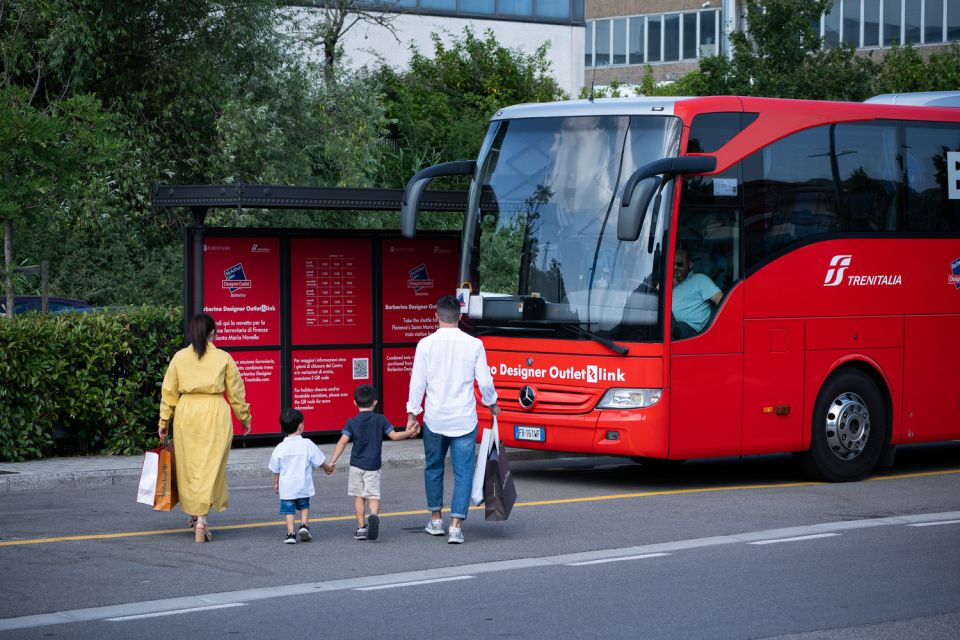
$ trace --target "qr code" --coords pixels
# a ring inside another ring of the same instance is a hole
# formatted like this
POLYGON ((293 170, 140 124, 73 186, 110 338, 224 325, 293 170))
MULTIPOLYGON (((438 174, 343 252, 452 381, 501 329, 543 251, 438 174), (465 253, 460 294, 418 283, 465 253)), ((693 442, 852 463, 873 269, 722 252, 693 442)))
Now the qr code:
POLYGON ((369 358, 352 358, 352 364, 353 380, 364 380, 369 378, 369 358))

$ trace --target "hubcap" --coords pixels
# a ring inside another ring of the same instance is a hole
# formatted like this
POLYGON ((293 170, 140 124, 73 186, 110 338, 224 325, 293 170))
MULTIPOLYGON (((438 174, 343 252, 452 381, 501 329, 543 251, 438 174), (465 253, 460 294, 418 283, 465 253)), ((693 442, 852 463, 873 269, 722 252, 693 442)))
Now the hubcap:
POLYGON ((861 397, 853 393, 843 393, 834 400, 828 409, 825 424, 825 429, 827 442, 833 454, 842 460, 852 460, 862 453, 868 442, 870 431, 870 416, 866 405, 861 397))

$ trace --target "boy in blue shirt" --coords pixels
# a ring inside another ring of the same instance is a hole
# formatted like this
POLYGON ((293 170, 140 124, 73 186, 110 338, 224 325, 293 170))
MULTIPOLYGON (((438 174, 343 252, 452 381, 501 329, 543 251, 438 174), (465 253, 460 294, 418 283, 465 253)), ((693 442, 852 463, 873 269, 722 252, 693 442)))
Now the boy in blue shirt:
POLYGON ((280 497, 280 514, 286 517, 287 534, 283 541, 286 544, 296 544, 298 540, 305 542, 312 540, 308 525, 310 498, 315 492, 312 475, 312 467, 322 467, 328 475, 334 472, 334 466, 325 462, 325 456, 312 441, 302 438, 303 426, 303 413, 288 407, 282 411, 280 418, 281 429, 287 436, 273 451, 267 467, 274 473, 274 491, 280 497), (300 510, 301 524, 296 534, 294 532, 295 513, 300 510))
POLYGON ((353 496, 358 527, 354 535, 355 540, 376 540, 379 532, 379 523, 382 443, 384 434, 392 440, 408 439, 416 436, 419 430, 411 429, 401 432, 396 431, 384 415, 375 413, 377 391, 372 385, 366 384, 358 387, 354 393, 354 403, 359 411, 357 415, 349 419, 345 425, 329 464, 335 466, 347 443, 353 441, 348 482, 348 495, 353 496), (369 506, 370 516, 365 520, 366 506, 369 506))

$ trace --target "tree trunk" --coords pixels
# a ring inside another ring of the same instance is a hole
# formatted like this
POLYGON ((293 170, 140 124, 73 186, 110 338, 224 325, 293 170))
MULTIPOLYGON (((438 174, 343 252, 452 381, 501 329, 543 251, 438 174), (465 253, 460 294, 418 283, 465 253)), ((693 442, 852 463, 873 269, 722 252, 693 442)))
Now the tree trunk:
POLYGON ((13 222, 9 219, 3 219, 4 231, 4 271, 6 295, 6 316, 13 319, 14 311, 14 302, 13 267, 13 222))

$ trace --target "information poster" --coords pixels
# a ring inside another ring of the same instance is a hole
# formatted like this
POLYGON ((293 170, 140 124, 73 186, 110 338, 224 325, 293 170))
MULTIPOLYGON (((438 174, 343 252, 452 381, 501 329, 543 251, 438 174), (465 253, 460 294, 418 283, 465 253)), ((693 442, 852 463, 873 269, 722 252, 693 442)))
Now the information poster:
POLYGON ((204 311, 212 316, 217 323, 217 346, 274 346, 280 344, 279 281, 279 240, 275 238, 212 237, 205 240, 203 265, 204 273, 204 311))
POLYGON ((414 359, 415 347, 398 347, 394 348, 384 348, 383 353, 382 369, 383 401, 382 412, 395 427, 403 427, 406 423, 406 404, 408 396, 410 377, 414 359))
MULTIPOLYGON (((252 419, 252 434, 279 433, 280 400, 281 396, 280 381, 280 351, 241 351, 231 352, 245 385, 246 401, 250 404, 252 419)), ((242 434, 240 422, 233 416, 234 435, 242 434)))
POLYGON ((353 392, 358 385, 372 383, 371 367, 373 351, 368 349, 294 350, 292 360, 292 389, 293 407, 304 413, 305 431, 310 432, 340 430, 347 419, 354 415, 357 410, 353 403, 353 392))
POLYGON ((295 239, 291 241, 291 316, 292 344, 297 345, 344 344, 368 344, 372 342, 372 326, 371 245, 368 239, 295 239))
POLYGON ((444 239, 384 240, 382 244, 382 339, 384 343, 413 343, 437 329, 435 315, 435 304, 440 295, 456 293, 459 262, 459 248, 455 238, 444 239))

